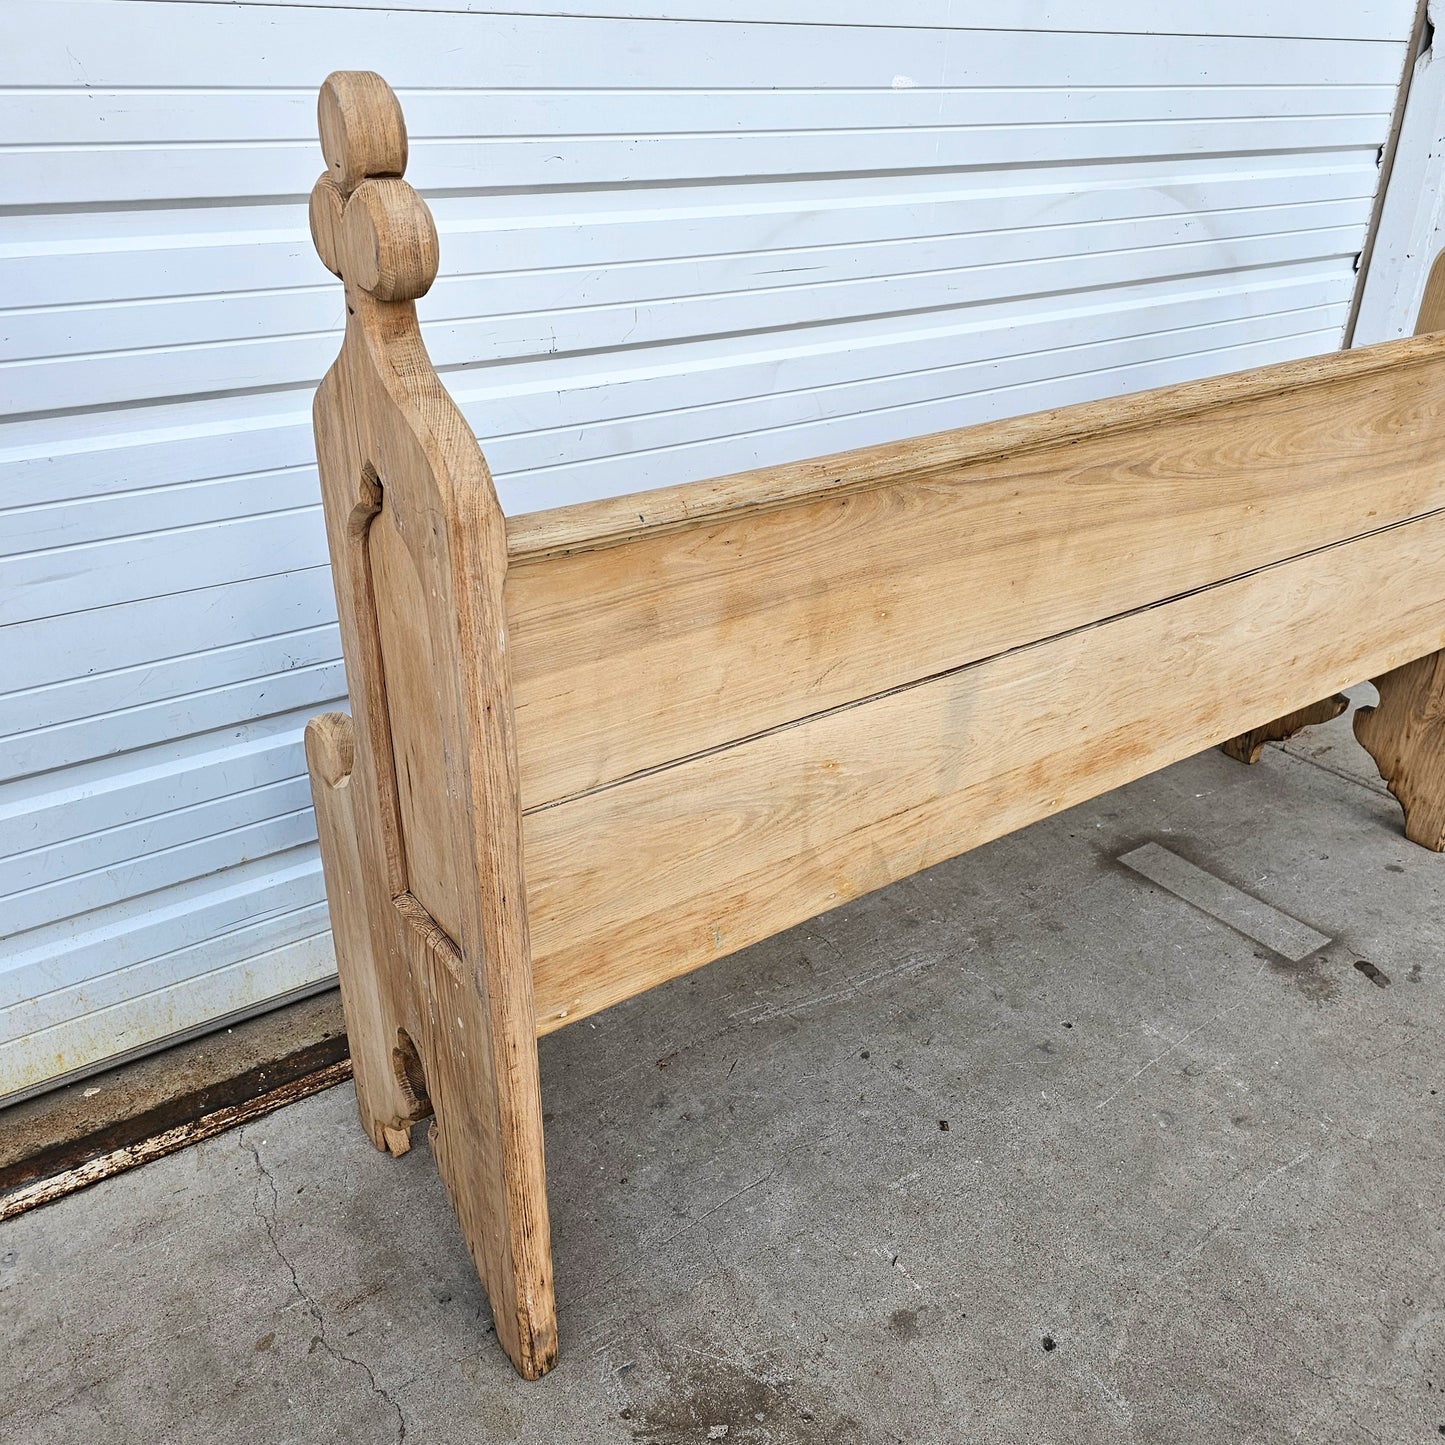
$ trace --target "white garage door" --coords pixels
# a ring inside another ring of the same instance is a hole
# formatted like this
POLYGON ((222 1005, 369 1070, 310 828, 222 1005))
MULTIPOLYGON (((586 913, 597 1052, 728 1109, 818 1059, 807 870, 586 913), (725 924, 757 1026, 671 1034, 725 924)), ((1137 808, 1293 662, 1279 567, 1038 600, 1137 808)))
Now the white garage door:
POLYGON ((485 445, 509 511, 699 477, 1327 350, 1340 343, 1412 19, 1413 0, 1237 0, 1183 8, 1136 0, 996 0, 988 6, 846 0, 568 0, 509 15, 486 3, 329 6, 56 0, 7 6, 0 66, 0 409, 0 735, 0 919, 0 1097, 325 982, 332 966, 299 737, 304 720, 344 696, 309 434, 309 392, 336 351, 343 301, 305 236, 304 198, 321 165, 314 138, 314 88, 333 67, 380 68, 401 91, 414 136, 411 180, 432 199, 442 235, 442 277, 422 307, 434 355, 485 445), (1214 33, 1147 33, 1162 17, 1214 33))

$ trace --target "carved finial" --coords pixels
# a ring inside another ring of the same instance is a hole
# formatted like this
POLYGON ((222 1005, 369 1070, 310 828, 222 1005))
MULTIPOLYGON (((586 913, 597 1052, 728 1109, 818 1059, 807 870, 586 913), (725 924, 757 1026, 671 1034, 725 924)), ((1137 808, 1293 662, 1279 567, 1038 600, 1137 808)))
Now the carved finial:
POLYGON ((329 172, 347 198, 366 178, 403 176, 407 165, 408 145, 404 116, 394 91, 378 73, 366 71, 338 71, 327 77, 318 95, 318 123, 322 148, 329 172))
POLYGON ((437 274, 439 251, 436 229, 426 202, 401 178, 407 162, 408 145, 401 105, 384 79, 375 72, 334 72, 322 85, 318 100, 318 119, 322 148, 329 167, 313 188, 310 205, 310 227, 319 256, 330 271, 383 302, 411 301, 425 294, 437 274))
POLYGON ((438 235, 429 209, 419 195, 400 177, 364 181, 347 202, 341 230, 341 270, 348 280, 383 301, 407 301, 424 295, 436 277, 439 261, 438 235))
POLYGON ((341 227, 346 200, 329 171, 321 175, 313 188, 310 199, 309 215, 312 238, 319 256, 325 266, 338 277, 342 275, 341 260, 341 227))

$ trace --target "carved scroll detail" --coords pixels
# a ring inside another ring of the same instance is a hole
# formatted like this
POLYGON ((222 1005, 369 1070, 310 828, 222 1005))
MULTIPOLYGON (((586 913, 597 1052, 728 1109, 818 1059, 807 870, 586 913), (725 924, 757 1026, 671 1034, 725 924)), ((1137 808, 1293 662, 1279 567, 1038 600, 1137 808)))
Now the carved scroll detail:
POLYGON ((1357 738, 1374 759, 1393 796, 1403 805, 1406 838, 1434 851, 1445 851, 1445 649, 1384 674, 1373 681, 1380 692, 1379 706, 1358 708, 1353 722, 1357 738))
POLYGON ((1267 743, 1286 740, 1306 727, 1330 721, 1340 716, 1349 706, 1349 699, 1341 693, 1330 697, 1287 714, 1232 738, 1221 744, 1221 749, 1229 756, 1241 762, 1252 765, 1258 762, 1267 743))

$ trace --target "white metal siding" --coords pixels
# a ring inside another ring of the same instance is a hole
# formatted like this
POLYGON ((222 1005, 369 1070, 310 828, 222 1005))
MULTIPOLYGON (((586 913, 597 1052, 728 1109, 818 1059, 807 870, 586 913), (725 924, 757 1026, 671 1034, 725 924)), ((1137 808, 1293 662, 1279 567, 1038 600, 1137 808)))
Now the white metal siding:
POLYGON ((1445 14, 1440 0, 1430 0, 1425 44, 1414 62, 1386 196, 1379 219, 1352 344, 1364 345, 1412 334, 1431 261, 1445 244, 1445 57, 1433 42, 1445 40, 1445 14))
POLYGON ((0 787, 0 1096, 324 979, 332 966, 299 738, 303 720, 344 695, 309 433, 310 391, 338 347, 342 292, 313 258, 303 201, 321 165, 314 137, 314 88, 333 67, 379 68, 401 92, 413 135, 411 179, 432 201, 442 235, 442 276, 422 307, 432 353, 484 444, 509 511, 650 487, 1322 351, 1339 344, 1412 17, 1412 0, 1240 0, 1183 8, 1136 1, 860 4, 844 0, 528 4, 526 16, 453 3, 328 6, 58 0, 7 6, 0 74, 0 611, 3 765, 0 787), (1210 34, 1148 34, 1174 16, 1210 34))

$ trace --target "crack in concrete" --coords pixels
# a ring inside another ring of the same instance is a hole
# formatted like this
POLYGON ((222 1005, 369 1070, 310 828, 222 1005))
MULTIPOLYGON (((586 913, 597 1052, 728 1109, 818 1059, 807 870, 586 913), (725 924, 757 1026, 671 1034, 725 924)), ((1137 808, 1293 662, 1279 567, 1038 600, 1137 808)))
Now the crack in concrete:
POLYGON ((743 1195, 774 1177, 781 1166, 774 1166, 763 1175, 738 1189, 725 1197, 699 1215, 692 1216, 679 1229, 662 1240, 651 1242, 649 1248, 662 1248, 679 1238, 690 1230, 699 1225, 743 1195))
POLYGON ((373 1370, 364 1360, 347 1353, 332 1342, 328 1335, 326 1322, 320 1306, 304 1287, 294 1264, 282 1248, 276 1233, 275 1217, 279 1204, 279 1194, 273 1177, 261 1159, 257 1145, 247 1138, 244 1127, 238 1134, 238 1141, 251 1155, 258 1171, 257 1188, 253 1195, 253 1211, 263 1227, 273 1252, 288 1272, 292 1286, 297 1296, 304 1304, 318 1332, 317 1342, 323 1350, 340 1362, 360 1369, 365 1375, 372 1393, 384 1401, 396 1414, 398 1431, 395 1445, 403 1445, 409 1435, 404 1413, 398 1401, 379 1383, 373 1370), (261 1208, 260 1185, 263 1179, 271 1193, 270 1213, 261 1208))
POLYGON ((1176 1257, 1154 1277, 1151 1285, 1156 1286, 1167 1276, 1177 1271, 1193 1261, 1219 1232, 1233 1223, 1252 1206, 1255 1200, 1272 1180, 1313 1156, 1314 1151, 1306 1149, 1291 1159, 1267 1171, 1256 1179, 1243 1198, 1229 1213, 1218 1217, 1207 1226, 1188 1250, 1176 1257))

